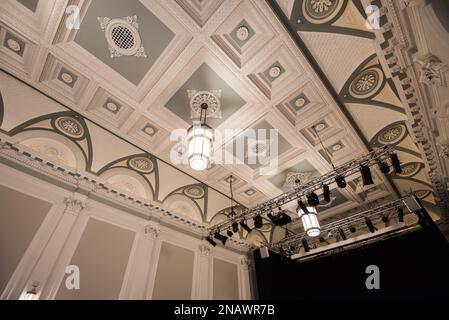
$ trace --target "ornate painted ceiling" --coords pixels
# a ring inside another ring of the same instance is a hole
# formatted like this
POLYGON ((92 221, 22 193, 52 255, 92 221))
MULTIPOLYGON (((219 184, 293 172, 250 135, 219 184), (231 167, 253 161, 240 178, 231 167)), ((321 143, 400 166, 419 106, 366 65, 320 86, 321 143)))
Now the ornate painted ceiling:
MULTIPOLYGON (((66 1, 46 0, 5 0, 0 6, 0 50, 1 80, 0 131, 32 149, 67 165, 98 175, 126 191, 145 199, 164 203, 195 220, 212 223, 224 218, 223 210, 229 206, 229 175, 234 175, 234 196, 244 206, 252 206, 291 188, 296 176, 305 181, 330 170, 329 153, 336 166, 381 145, 394 144, 403 165, 403 173, 383 175, 376 167, 373 173, 375 185, 363 187, 357 175, 350 177, 347 189, 333 189, 332 203, 319 208, 323 221, 351 214, 370 203, 381 202, 415 190, 436 219, 441 213, 434 195, 439 191, 429 175, 430 163, 418 142, 410 107, 410 85, 398 86, 391 52, 386 54, 384 42, 391 43, 391 16, 386 16, 383 4, 392 1, 373 1, 382 11, 380 31, 367 28, 365 8, 371 1, 325 0, 169 0, 165 1, 75 0, 66 1), (213 105, 207 122, 218 131, 237 129, 214 146, 216 154, 230 154, 234 160, 231 164, 215 163, 206 172, 194 172, 185 164, 173 163, 171 155, 185 153, 185 144, 170 138, 172 132, 190 127, 201 98, 213 105), (250 155, 262 153, 271 145, 269 136, 259 136, 253 145, 242 138, 248 129, 277 129, 278 166, 275 170, 266 170, 266 164, 250 162, 250 155), (234 147, 242 140, 248 153, 236 156, 234 147), (313 129, 314 124, 323 143, 324 151, 313 129), (186 195, 190 202, 182 201, 186 195)), ((268 225, 258 235, 267 239, 275 237, 275 231, 268 225)))

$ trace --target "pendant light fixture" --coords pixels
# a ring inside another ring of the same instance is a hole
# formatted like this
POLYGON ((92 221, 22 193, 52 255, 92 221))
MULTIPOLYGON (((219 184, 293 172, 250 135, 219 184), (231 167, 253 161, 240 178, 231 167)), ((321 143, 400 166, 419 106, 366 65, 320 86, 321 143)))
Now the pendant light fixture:
POLYGON ((187 132, 188 146, 188 159, 189 165, 193 170, 200 171, 206 170, 211 161, 212 153, 212 146, 214 134, 214 130, 206 124, 206 115, 208 106, 207 103, 201 103, 201 109, 199 123, 195 123, 189 128, 187 132))
POLYGON ((315 207, 309 207, 305 208, 308 210, 303 210, 303 205, 299 205, 297 209, 298 214, 302 221, 303 226, 305 231, 307 235, 311 237, 315 237, 320 235, 320 227, 317 215, 317 212, 315 207))

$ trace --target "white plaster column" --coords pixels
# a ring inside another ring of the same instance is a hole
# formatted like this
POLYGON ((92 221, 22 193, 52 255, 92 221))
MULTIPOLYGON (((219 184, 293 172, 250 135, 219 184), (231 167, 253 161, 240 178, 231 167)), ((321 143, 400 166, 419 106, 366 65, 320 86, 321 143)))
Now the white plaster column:
POLYGON ((250 258, 249 260, 247 256, 242 256, 239 263, 238 267, 239 291, 239 298, 243 300, 248 300, 252 299, 251 294, 251 289, 250 276, 249 271, 251 263, 250 258))
POLYGON ((142 228, 142 232, 139 232, 137 236, 138 237, 136 245, 137 246, 132 257, 131 274, 125 285, 125 290, 121 293, 120 299, 133 299, 142 300, 147 298, 148 289, 153 287, 150 283, 151 276, 157 268, 158 258, 155 254, 156 241, 161 231, 159 224, 155 223, 149 223, 142 228))
POLYGON ((203 243, 199 245, 198 249, 195 274, 196 278, 195 282, 196 286, 192 299, 205 300, 212 299, 211 286, 211 255, 212 247, 208 244, 203 243))
POLYGON ((153 223, 145 226, 145 243, 147 255, 146 260, 147 263, 145 267, 146 269, 146 275, 141 282, 144 287, 139 289, 143 290, 143 299, 151 299, 152 296, 155 279, 159 258, 160 245, 160 241, 158 239, 162 231, 159 225, 153 223))
POLYGON ((50 276, 55 270, 55 265, 63 249, 67 239, 71 232, 74 225, 80 214, 87 206, 87 196, 75 193, 64 199, 65 208, 56 227, 51 235, 49 240, 37 262, 22 293, 22 295, 26 293, 27 289, 35 282, 39 282, 38 292, 35 299, 48 299, 49 288, 46 288, 47 282, 50 276))

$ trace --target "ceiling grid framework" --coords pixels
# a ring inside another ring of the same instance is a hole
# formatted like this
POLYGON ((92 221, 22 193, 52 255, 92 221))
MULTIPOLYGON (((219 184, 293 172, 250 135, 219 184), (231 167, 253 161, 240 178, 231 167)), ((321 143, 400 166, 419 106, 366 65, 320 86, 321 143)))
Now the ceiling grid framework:
MULTIPOLYGON (((15 54, 2 43, 0 61, 2 69, 41 91, 89 119, 165 161, 170 162, 170 153, 175 143, 168 140, 174 129, 187 129, 191 124, 188 90, 206 91, 221 90, 221 115, 215 129, 237 128, 244 130, 257 127, 265 123, 279 130, 279 134, 290 146, 288 151, 280 155, 278 172, 268 176, 263 175, 260 167, 252 167, 246 164, 215 165, 206 173, 195 173, 186 164, 176 166, 183 171, 227 194, 230 189, 224 179, 232 173, 241 178, 235 189, 236 199, 246 206, 268 199, 282 192, 283 188, 270 181, 278 174, 285 174, 307 160, 311 170, 323 175, 332 167, 310 128, 314 124, 325 123, 320 136, 333 155, 333 163, 340 164, 367 151, 366 147, 315 71, 267 2, 256 0, 197 1, 193 0, 141 1, 109 1, 107 10, 101 16, 119 18, 136 14, 142 44, 148 57, 123 56, 111 58, 103 30, 93 18, 101 8, 101 4, 93 5, 94 1, 70 1, 66 4, 80 7, 80 29, 67 29, 66 7, 59 1, 39 1, 34 14, 31 10, 24 11, 19 1, 7 0, 0 7, 0 31, 9 32, 25 44, 24 57, 12 58, 15 54), (126 75, 127 65, 145 63, 154 59, 139 75, 126 75), (225 85, 233 90, 236 97, 241 97, 241 105, 234 104, 237 98, 227 99, 225 85), (213 75, 222 87, 204 88, 213 75), (64 82, 63 73, 72 75, 71 83, 64 82), (154 53, 152 40, 160 46, 159 54, 154 53), (160 35, 167 34, 166 40, 157 38, 158 30, 160 35), (160 26, 149 30, 145 25, 160 26), (127 6, 127 13, 118 9, 127 6), (133 8, 140 8, 140 12, 133 12, 133 8), (194 88, 197 82, 201 87, 194 88)), ((340 205, 322 208, 323 215, 332 216, 362 206, 364 190, 348 188, 339 193, 340 205)), ((370 200, 387 199, 393 191, 389 181, 376 169, 374 174, 376 192, 371 193, 370 200)), ((357 37, 357 32, 347 32, 349 28, 339 26, 339 39, 357 37)), ((222 143, 223 147, 240 137, 237 133, 222 143)), ((366 32, 361 32, 365 41, 372 41, 366 32)), ((307 31, 313 33, 313 24, 309 23, 307 31)), ((216 151, 220 151, 222 145, 215 145, 216 151)))

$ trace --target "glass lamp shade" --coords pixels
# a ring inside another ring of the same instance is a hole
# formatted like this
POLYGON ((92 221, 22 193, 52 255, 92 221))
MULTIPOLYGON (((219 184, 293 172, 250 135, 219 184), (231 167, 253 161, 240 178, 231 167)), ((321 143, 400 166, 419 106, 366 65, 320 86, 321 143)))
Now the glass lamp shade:
POLYGON ((306 234, 311 237, 315 237, 320 235, 320 227, 319 222, 317 216, 317 212, 315 208, 316 207, 307 207, 308 213, 305 213, 302 209, 298 208, 298 213, 300 218, 301 218, 306 234))
POLYGON ((214 132, 212 128, 204 124, 199 125, 194 125, 189 128, 187 133, 188 145, 188 157, 189 165, 192 169, 197 171, 201 171, 205 170, 208 166, 211 160, 212 154, 212 148, 213 136, 214 132))

